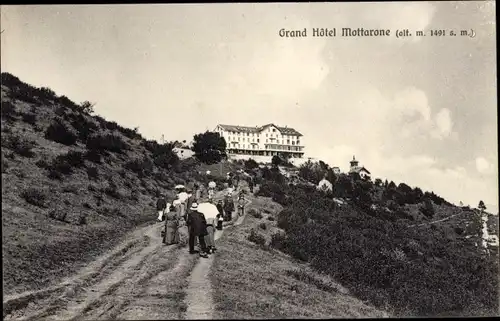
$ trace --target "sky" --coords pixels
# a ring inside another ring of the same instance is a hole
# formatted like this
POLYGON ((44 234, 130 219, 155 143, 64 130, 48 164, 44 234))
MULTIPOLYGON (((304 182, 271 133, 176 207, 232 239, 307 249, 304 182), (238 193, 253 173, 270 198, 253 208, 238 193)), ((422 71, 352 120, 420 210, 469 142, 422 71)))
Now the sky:
POLYGON ((127 127, 139 127, 139 132, 148 139, 191 140, 194 134, 215 128, 218 123, 253 126, 271 123, 292 127, 302 133, 307 157, 317 158, 346 172, 353 155, 372 173, 372 177, 386 179, 431 191, 457 204, 461 201, 475 208, 482 199, 490 211, 498 214, 498 178, 495 2, 491 1, 465 2, 301 3, 87 5, 1 6, 1 69, 35 86, 45 86, 77 102, 88 100, 95 103, 95 113, 127 127), (310 36, 314 28, 344 28, 391 29, 391 37, 314 38, 310 36), (460 31, 473 29, 475 37, 430 37, 430 30, 460 31), (396 38, 393 33, 402 29, 426 31, 426 37, 396 38), (309 37, 279 37, 281 28, 288 30, 308 30, 309 37))

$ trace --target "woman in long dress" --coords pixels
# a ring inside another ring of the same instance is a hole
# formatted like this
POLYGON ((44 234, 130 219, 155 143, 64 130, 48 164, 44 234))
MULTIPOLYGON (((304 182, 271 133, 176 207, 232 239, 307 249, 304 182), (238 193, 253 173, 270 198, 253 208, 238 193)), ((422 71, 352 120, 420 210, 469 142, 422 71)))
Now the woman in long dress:
POLYGON ((165 225, 165 234, 164 243, 168 245, 177 244, 179 243, 180 239, 178 228, 179 228, 179 214, 174 205, 170 205, 170 211, 166 214, 165 225))

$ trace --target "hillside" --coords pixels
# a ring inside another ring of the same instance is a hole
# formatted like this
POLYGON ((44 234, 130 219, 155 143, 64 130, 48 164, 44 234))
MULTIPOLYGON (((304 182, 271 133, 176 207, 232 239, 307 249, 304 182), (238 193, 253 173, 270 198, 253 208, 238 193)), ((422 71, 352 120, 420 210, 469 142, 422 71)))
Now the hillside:
MULTIPOLYGON (((180 161, 173 151, 173 144, 160 145, 154 141, 145 140, 136 130, 124 128, 116 123, 91 114, 91 103, 76 104, 64 96, 58 96, 49 88, 35 88, 6 73, 1 74, 2 187, 2 201, 4 294, 41 288, 58 282, 113 246, 128 232, 139 226, 151 224, 156 220, 155 199, 158 193, 170 195, 175 184, 190 184, 218 178, 204 175, 208 167, 191 158, 180 161)), ((234 169, 237 165, 223 164, 224 171, 234 169)))
MULTIPOLYGON (((329 275, 359 298, 379 308, 390 309, 395 316, 489 316, 498 314, 498 246, 489 248, 488 253, 481 248, 481 220, 478 211, 454 206, 433 193, 423 193, 417 188, 411 189, 404 185, 374 183, 345 175, 329 178, 335 181, 333 192, 319 192, 312 186, 289 185, 276 168, 275 169, 268 172, 259 192, 259 196, 270 197, 284 207, 277 217, 278 227, 285 231, 273 236, 272 247, 310 264, 314 270, 329 275), (335 201, 332 197, 342 201, 342 205, 335 201)), ((498 217, 489 216, 490 221, 497 222, 488 226, 491 231, 498 233, 498 217)))

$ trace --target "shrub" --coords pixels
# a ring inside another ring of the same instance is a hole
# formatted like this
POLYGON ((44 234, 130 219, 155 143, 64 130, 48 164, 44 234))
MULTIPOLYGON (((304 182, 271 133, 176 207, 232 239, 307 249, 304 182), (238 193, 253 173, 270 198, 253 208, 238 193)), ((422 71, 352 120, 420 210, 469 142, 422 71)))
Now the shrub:
POLYGON ((72 129, 60 119, 55 119, 47 129, 45 133, 45 137, 46 139, 60 143, 64 145, 70 146, 75 144, 77 140, 77 136, 72 129))
POLYGON ((91 135, 97 130, 98 130, 98 126, 92 121, 89 121, 84 115, 80 114, 75 114, 72 119, 71 124, 76 130, 78 132, 78 136, 79 138, 82 142, 86 142, 91 135))
POLYGON ((53 179, 61 180, 63 177, 63 175, 58 171, 54 169, 50 168, 48 171, 48 178, 53 179))
POLYGON ((87 174, 89 179, 97 179, 99 176, 99 172, 97 168, 95 167, 88 167, 87 170, 87 174))
POLYGON ((107 186, 104 191, 107 195, 112 197, 116 199, 121 199, 121 194, 119 193, 117 184, 113 181, 109 181, 107 186))
POLYGON ((48 169, 50 168, 50 164, 44 159, 41 159, 39 160, 34 164, 38 167, 44 169, 48 169))
POLYGON ((7 119, 5 120, 11 121, 15 120, 18 113, 16 110, 16 108, 11 102, 7 101, 3 101, 1 104, 1 114, 2 118, 7 119))
POLYGON ((68 161, 65 156, 61 155, 60 155, 54 159, 51 163, 49 167, 49 171, 54 175, 54 178, 59 178, 63 177, 57 174, 57 173, 65 175, 69 175, 73 173, 72 165, 68 163, 68 161))
POLYGON ((86 225, 87 223, 87 215, 82 213, 82 214, 79 215, 78 220, 78 225, 86 225))
POLYGON ((58 221, 65 222, 66 222, 67 212, 65 211, 53 210, 49 212, 48 216, 53 219, 58 221))
POLYGON ((101 154, 97 151, 93 150, 87 150, 85 154, 85 158, 89 161, 97 164, 101 164, 102 162, 102 158, 101 154))
POLYGON ((278 250, 283 250, 284 248, 285 240, 285 236, 281 233, 277 232, 277 233, 272 234, 271 239, 270 246, 278 250))
POLYGON ((16 135, 12 135, 7 137, 2 137, 2 146, 9 148, 16 154, 21 156, 30 158, 35 156, 35 153, 31 150, 36 146, 36 142, 25 140, 16 135))
POLYGON ((130 199, 134 201, 139 201, 140 196, 140 192, 136 190, 132 190, 130 195, 130 199))
POLYGON ((273 216, 269 216, 266 218, 270 221, 275 221, 275 218, 273 216))
POLYGON ((37 120, 36 114, 30 113, 26 113, 22 115, 22 120, 27 123, 31 125, 35 125, 37 120))
POLYGON ((93 135, 88 138, 86 145, 89 150, 93 150, 100 153, 104 153, 108 151, 116 153, 122 153, 129 148, 128 144, 123 141, 121 137, 113 134, 96 134, 98 135, 93 135))
POLYGON ((262 246, 265 245, 265 240, 264 236, 259 233, 257 233, 253 228, 250 232, 249 236, 247 238, 249 241, 262 246))
POLYGON ((65 162, 70 166, 79 168, 84 166, 85 165, 84 160, 84 156, 82 152, 76 151, 69 151, 66 155, 62 155, 58 156, 59 157, 61 162, 65 162))
POLYGON ((56 115, 61 117, 65 115, 66 114, 66 110, 68 110, 64 107, 58 107, 57 109, 56 107, 55 113, 56 115))
POLYGON ((25 190, 21 193, 21 197, 25 199, 28 203, 38 207, 46 207, 45 203, 46 197, 45 193, 35 188, 27 188, 29 189, 25 190))
POLYGON ((253 208, 249 210, 248 213, 254 217, 258 219, 261 219, 263 217, 260 211, 257 210, 253 208))
POLYGON ((148 176, 153 172, 154 166, 152 162, 149 158, 145 157, 141 159, 134 159, 128 162, 124 165, 125 168, 130 170, 134 172, 140 176, 140 177, 147 176, 148 176))
POLYGON ((264 230, 268 229, 267 228, 267 226, 265 222, 261 222, 259 225, 260 228, 264 230))

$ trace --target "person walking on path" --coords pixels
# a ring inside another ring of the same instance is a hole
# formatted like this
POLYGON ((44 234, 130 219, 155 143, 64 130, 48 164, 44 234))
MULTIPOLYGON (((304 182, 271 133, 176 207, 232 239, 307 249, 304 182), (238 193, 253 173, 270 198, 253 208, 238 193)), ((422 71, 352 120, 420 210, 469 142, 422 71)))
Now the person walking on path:
POLYGON ((250 176, 248 180, 248 184, 250 192, 251 193, 253 193, 254 184, 252 176, 251 178, 250 176))
POLYGON ((218 230, 222 230, 222 223, 224 219, 224 209, 222 200, 219 200, 216 206, 218 210, 219 214, 217 216, 217 228, 218 230))
POLYGON ((179 214, 175 209, 174 205, 170 205, 169 211, 166 215, 165 224, 165 229, 163 243, 168 244, 166 245, 178 244, 180 240, 179 231, 178 232, 179 224, 179 218, 180 220, 179 214))
POLYGON ((206 224, 207 234, 204 238, 207 249, 207 254, 213 253, 216 251, 215 242, 215 227, 217 223, 218 219, 217 217, 218 215, 219 214, 214 211, 207 211, 205 212, 206 224))
POLYGON ((244 196, 243 191, 239 194, 238 201, 238 216, 243 216, 244 214, 244 209, 246 201, 245 200, 244 196))
POLYGON ((165 198, 166 197, 162 195, 161 194, 156 203, 156 207, 158 214, 158 221, 164 221, 164 217, 165 211, 167 207, 167 203, 165 198))
POLYGON ((234 203, 232 197, 231 197, 228 195, 226 195, 224 202, 223 209, 224 207, 224 221, 231 221, 232 219, 232 214, 234 210, 234 203))
POLYGON ((207 229, 207 223, 204 215, 197 211, 198 203, 193 203, 190 210, 186 223, 188 227, 189 237, 189 253, 192 254, 196 253, 194 249, 195 238, 197 238, 200 245, 200 251, 199 253, 201 257, 207 257, 207 249, 204 237, 208 234, 207 229))

